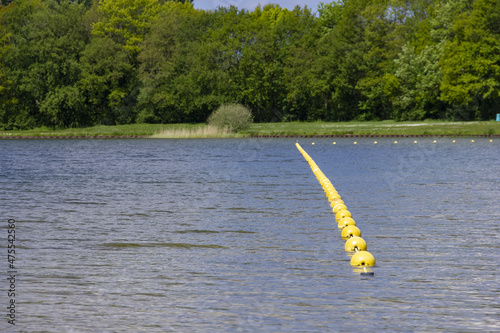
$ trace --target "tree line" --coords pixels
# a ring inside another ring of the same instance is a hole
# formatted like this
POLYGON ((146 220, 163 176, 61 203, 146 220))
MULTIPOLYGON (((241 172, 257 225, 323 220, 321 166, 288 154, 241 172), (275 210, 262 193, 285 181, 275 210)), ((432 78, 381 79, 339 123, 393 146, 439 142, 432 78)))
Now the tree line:
POLYGON ((190 1, 132 0, 0 0, 0 129, 24 129, 42 126, 57 127, 77 127, 101 124, 204 122, 215 109, 225 103, 240 103, 251 109, 256 122, 286 121, 404 120, 440 119, 461 120, 493 119, 500 110, 500 0, 344 0, 321 4, 316 13, 307 7, 288 10, 272 4, 250 11, 223 7, 209 11, 195 9, 190 1))

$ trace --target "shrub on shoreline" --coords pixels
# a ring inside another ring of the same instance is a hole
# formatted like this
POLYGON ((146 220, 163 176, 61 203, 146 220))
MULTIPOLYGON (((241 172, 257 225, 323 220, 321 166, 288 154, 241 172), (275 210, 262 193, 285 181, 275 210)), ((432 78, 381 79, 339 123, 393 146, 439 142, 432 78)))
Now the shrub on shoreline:
POLYGON ((223 104, 209 116, 208 121, 207 119, 208 124, 222 130, 226 130, 230 132, 238 132, 247 128, 251 125, 253 121, 253 117, 251 111, 247 108, 240 104, 223 104))

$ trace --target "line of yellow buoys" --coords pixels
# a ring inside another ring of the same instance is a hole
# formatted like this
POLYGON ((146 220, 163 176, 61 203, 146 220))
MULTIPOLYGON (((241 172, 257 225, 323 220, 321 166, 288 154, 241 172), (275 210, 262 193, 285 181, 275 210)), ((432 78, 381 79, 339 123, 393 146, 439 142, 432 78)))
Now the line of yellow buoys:
MULTIPOLYGON (((413 143, 416 144, 420 141, 414 140, 413 143)), ((356 141, 353 142, 354 146, 355 145, 359 143, 356 141)), ((475 143, 475 140, 473 139, 469 142, 474 143, 475 143)), ((335 141, 331 144, 336 145, 337 145, 337 142, 335 141)), ((398 144, 398 140, 394 141, 394 144, 398 144)), ((433 140, 433 143, 437 143, 438 142, 437 140, 433 140)), ((378 141, 374 141, 373 144, 378 144, 378 141)), ((457 140, 452 140, 452 143, 455 143, 456 141, 457 140)), ((493 139, 490 139, 489 142, 493 142, 493 139)), ((313 145, 315 145, 314 141, 312 144, 313 145)))
MULTIPOLYGON (((373 255, 367 251, 367 245, 365 241, 361 236, 361 231, 356 225, 356 223, 347 207, 336 189, 328 178, 322 172, 314 161, 300 145, 296 142, 296 147, 302 154, 323 188, 332 208, 339 229, 341 229, 341 237, 346 240, 345 247, 345 251, 350 252, 355 252, 350 261, 352 266, 375 266, 375 259, 373 255)), ((367 273, 365 269, 365 274, 374 274, 372 273, 367 273)))

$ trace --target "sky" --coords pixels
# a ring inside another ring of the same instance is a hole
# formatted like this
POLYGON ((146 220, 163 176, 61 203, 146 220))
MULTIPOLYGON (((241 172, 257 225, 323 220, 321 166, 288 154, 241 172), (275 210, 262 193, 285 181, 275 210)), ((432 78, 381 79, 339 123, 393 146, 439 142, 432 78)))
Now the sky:
POLYGON ((297 4, 304 8, 305 4, 309 8, 314 12, 316 11, 320 2, 328 3, 332 1, 326 0, 193 0, 194 7, 198 9, 211 10, 215 9, 220 6, 223 7, 228 7, 232 5, 240 9, 246 9, 252 11, 255 9, 258 4, 264 5, 268 3, 279 4, 282 8, 286 8, 292 10, 297 4))

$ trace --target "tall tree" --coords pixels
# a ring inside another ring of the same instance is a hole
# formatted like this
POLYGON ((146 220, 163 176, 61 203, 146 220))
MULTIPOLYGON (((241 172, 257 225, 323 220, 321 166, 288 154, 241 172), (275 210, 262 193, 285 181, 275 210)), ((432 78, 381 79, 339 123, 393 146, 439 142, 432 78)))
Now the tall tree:
MULTIPOLYGON (((13 89, 12 80, 5 78, 6 67, 9 65, 3 61, 0 61, 0 128, 5 126, 9 121, 12 116, 8 110, 12 110, 12 105, 16 103, 15 95, 10 91, 13 89)), ((0 6, 0 59, 4 59, 9 52, 10 44, 9 40, 11 35, 5 24, 5 18, 11 7, 4 6, 0 6)))
MULTIPOLYGON (((314 16, 308 9, 304 8, 304 10, 297 16, 297 20, 294 24, 300 32, 297 36, 296 41, 289 46, 289 51, 285 60, 285 65, 284 70, 286 89, 286 113, 281 121, 302 120, 309 120, 324 119, 330 96, 330 83, 328 78, 320 72, 328 68, 321 63, 325 58, 318 55, 318 44, 322 43, 322 34, 330 32, 321 20, 317 20, 314 16)), ((326 26, 331 27, 331 22, 327 22, 326 26)))
POLYGON ((474 0, 471 10, 460 14, 454 22, 453 30, 455 34, 454 38, 445 45, 444 54, 441 63, 443 67, 443 80, 441 86, 443 100, 470 111, 464 117, 472 119, 492 119, 500 106, 500 0, 474 0))
POLYGON ((426 16, 425 6, 428 1, 417 0, 370 0, 362 13, 365 27, 364 32, 366 47, 364 58, 367 68, 366 75, 361 78, 358 85, 365 99, 361 101, 360 107, 363 111, 362 118, 373 119, 387 119, 391 117, 393 106, 386 93, 386 75, 395 71, 395 60, 401 51, 405 41, 410 40, 418 27, 418 22, 426 16))
POLYGON ((44 1, 36 0, 30 1, 20 0, 13 3, 9 11, 2 16, 2 25, 8 30, 8 49, 3 55, 0 61, 4 70, 3 77, 11 83, 10 98, 16 102, 8 107, 7 112, 6 126, 22 128, 38 125, 61 126, 80 126, 89 122, 82 107, 78 89, 74 88, 79 76, 79 54, 83 48, 88 37, 83 26, 82 21, 84 10, 83 6, 69 1, 44 1))
POLYGON ((445 45, 454 38, 455 33, 453 29, 454 21, 461 13, 467 10, 469 0, 446 0, 441 2, 437 2, 427 8, 426 15, 422 16, 414 33, 410 36, 395 62, 394 72, 385 73, 385 92, 393 103, 392 117, 397 120, 419 120, 427 118, 457 118, 461 117, 455 114, 458 110, 442 100, 440 87, 443 77, 442 64, 441 60, 443 56, 445 45))
POLYGON ((204 86, 201 77, 205 63, 200 57, 201 48, 203 44, 202 39, 206 30, 210 29, 210 14, 195 10, 191 4, 172 3, 166 3, 157 21, 153 24, 151 32, 147 37, 144 43, 145 48, 139 57, 141 63, 140 70, 140 77, 143 84, 139 98, 140 108, 139 121, 150 122, 177 122, 193 120, 203 121, 206 119, 195 119, 190 116, 200 107, 200 100, 204 86))
POLYGON ((102 124, 114 124, 129 123, 135 121, 136 114, 137 98, 140 88, 140 81, 138 75, 139 64, 137 58, 142 49, 142 45, 145 37, 149 33, 151 25, 155 20, 161 7, 157 0, 99 0, 96 11, 98 20, 92 24, 92 33, 93 37, 85 52, 81 62, 84 69, 81 84, 89 106, 102 124))
POLYGON ((137 56, 141 50, 141 44, 149 31, 151 24, 155 19, 160 9, 160 5, 158 0, 100 0, 98 10, 101 16, 99 21, 93 25, 93 34, 100 37, 106 36, 114 40, 117 44, 122 45, 124 50, 130 58, 131 62, 135 62, 137 56))
POLYGON ((129 123, 135 121, 135 94, 131 93, 138 84, 137 79, 136 71, 123 50, 122 46, 114 42, 111 38, 105 37, 95 37, 82 53, 81 62, 81 67, 82 71, 78 86, 85 101, 87 113, 91 116, 95 123, 107 125, 129 123))
POLYGON ((349 1, 344 1, 339 11, 339 15, 340 19, 333 29, 323 37, 318 48, 318 55, 323 68, 317 71, 321 76, 322 80, 329 83, 328 91, 329 95, 328 109, 326 111, 326 120, 342 121, 351 120, 360 115, 359 103, 365 99, 358 87, 359 80, 364 77, 367 70, 367 65, 364 58, 367 51, 366 41, 364 35, 364 19, 362 13, 366 6, 366 0, 351 0, 349 1))
POLYGON ((264 7, 257 7, 250 15, 244 38, 245 42, 242 52, 239 69, 242 80, 238 81, 241 88, 241 101, 252 109, 257 121, 281 121, 290 108, 287 98, 285 71, 285 65, 292 46, 296 44, 303 34, 308 21, 307 17, 309 12, 296 7, 292 12, 277 5, 268 5, 264 7))

